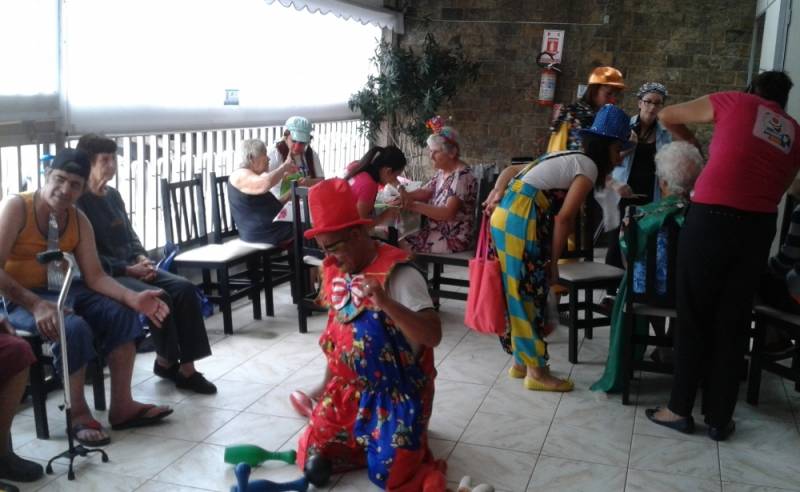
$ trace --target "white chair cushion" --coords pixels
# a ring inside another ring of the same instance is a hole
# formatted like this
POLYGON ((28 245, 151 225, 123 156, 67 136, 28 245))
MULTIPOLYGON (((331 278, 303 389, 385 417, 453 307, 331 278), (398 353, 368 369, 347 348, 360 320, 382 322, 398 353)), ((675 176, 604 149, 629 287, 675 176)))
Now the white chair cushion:
POLYGON ((754 311, 760 314, 781 320, 794 325, 800 326, 800 315, 793 314, 788 312, 779 310, 767 305, 759 304, 754 307, 754 311))
POLYGON ((473 251, 462 251, 464 252, 450 253, 419 253, 418 256, 429 257, 437 257, 444 258, 452 260, 455 259, 460 259, 466 261, 473 259, 475 255, 473 251))
POLYGON ((224 243, 226 245, 240 245, 253 248, 259 250, 264 251, 268 251, 273 249, 277 249, 277 246, 269 243, 261 243, 245 242, 239 238, 235 238, 231 240, 224 243))
POLYGON ((180 262, 215 262, 222 263, 234 260, 253 253, 261 251, 259 249, 242 242, 231 242, 221 244, 212 244, 201 246, 179 254, 175 257, 175 261, 180 262))
POLYGON ((323 260, 315 256, 308 255, 303 257, 303 261, 305 264, 313 266, 318 267, 322 266, 323 262, 323 260))
POLYGON ((623 269, 601 263, 600 262, 579 262, 567 263, 558 265, 559 277, 565 281, 574 282, 586 281, 607 280, 621 279, 624 273, 623 269))
MULTIPOLYGON (((638 315, 659 317, 668 318, 677 318, 677 313, 675 308, 665 308, 646 304, 634 303, 632 307, 633 313, 638 315)), ((627 305, 622 308, 627 313, 627 305)))

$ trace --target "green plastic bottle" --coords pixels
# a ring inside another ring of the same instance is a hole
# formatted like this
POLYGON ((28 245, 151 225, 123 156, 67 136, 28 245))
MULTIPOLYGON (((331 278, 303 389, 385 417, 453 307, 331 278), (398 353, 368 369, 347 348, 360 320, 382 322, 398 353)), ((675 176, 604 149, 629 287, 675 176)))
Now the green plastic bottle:
POLYGON ((244 444, 226 447, 224 455, 224 462, 235 465, 243 462, 253 466, 258 466, 264 462, 270 460, 277 460, 286 462, 288 464, 295 464, 296 460, 296 450, 277 452, 269 451, 255 445, 244 444))

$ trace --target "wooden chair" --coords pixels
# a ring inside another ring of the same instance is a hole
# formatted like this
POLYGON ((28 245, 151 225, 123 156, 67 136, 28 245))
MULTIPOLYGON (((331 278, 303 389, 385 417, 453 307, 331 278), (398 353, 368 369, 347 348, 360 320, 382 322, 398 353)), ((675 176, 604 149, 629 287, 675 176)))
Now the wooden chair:
MULTIPOLYGON (((292 272, 288 260, 286 245, 274 245, 267 243, 252 243, 242 241, 239 237, 235 221, 230 211, 229 205, 226 197, 228 180, 228 176, 218 176, 212 171, 210 177, 211 184, 212 236, 213 242, 217 244, 236 245, 240 243, 245 246, 255 248, 262 252, 260 263, 263 275, 266 306, 266 312, 268 316, 274 316, 274 288, 282 283, 292 280, 292 272)), ((241 282, 246 285, 250 279, 248 270, 231 275, 232 282, 241 282)))
POLYGON ((497 178, 497 172, 494 164, 474 166, 472 170, 478 180, 477 199, 473 221, 475 232, 471 246, 464 252, 443 254, 435 253, 415 253, 416 262, 422 265, 422 270, 427 274, 427 265, 431 264, 433 268, 432 277, 429 283, 430 294, 435 300, 443 298, 462 300, 467 300, 467 293, 458 291, 442 289, 442 286, 469 287, 468 279, 444 276, 444 266, 451 266, 468 268, 469 260, 473 258, 478 229, 482 219, 483 209, 482 204, 488 196, 497 178))
MULTIPOLYGON (((754 320, 753 343, 750 360, 749 377, 747 392, 747 402, 754 405, 758 405, 762 369, 771 372, 794 382, 796 391, 800 391, 800 353, 797 348, 800 343, 800 315, 776 309, 761 302, 757 302, 754 308, 754 320), (795 350, 779 354, 768 354, 764 352, 765 339, 767 326, 781 331, 795 342, 795 350), (790 360, 788 366, 780 362, 790 360)), ((791 224, 791 216, 798 202, 788 193, 785 198, 782 221, 779 231, 780 244, 783 244, 791 224)))
MULTIPOLYGON (((30 367, 29 383, 25 393, 31 397, 37 438, 42 439, 50 439, 47 415, 46 401, 48 393, 63 386, 56 374, 52 356, 44 352, 42 348, 45 341, 37 334, 22 330, 16 330, 17 334, 23 338, 29 343, 36 358, 34 364, 30 367)), ((105 411, 107 407, 106 403, 103 368, 105 364, 102 359, 98 358, 87 366, 87 374, 92 380, 94 406, 96 410, 105 411)))
MULTIPOLYGON (((650 361, 640 358, 647 346, 673 347, 672 337, 666 336, 653 336, 649 334, 650 319, 665 319, 664 326, 671 325, 677 320, 677 313, 675 308, 677 252, 680 228, 674 221, 670 220, 664 224, 658 234, 666 240, 667 248, 662 254, 667 256, 661 260, 666 262, 666 271, 658 273, 658 235, 649 238, 646 247, 646 262, 634 266, 634 254, 637 246, 633 236, 628 246, 626 283, 627 293, 624 309, 624 316, 622 340, 621 369, 623 376, 622 402, 625 406, 630 403, 630 380, 635 369, 666 374, 673 374, 673 367, 672 363, 650 361), (644 317, 648 327, 648 332, 644 334, 636 332, 636 321, 644 317), (633 272, 643 266, 644 284, 635 281, 633 272), (666 279, 661 276, 666 273, 666 279)), ((630 219, 632 228, 636 227, 637 215, 631 212, 630 219)))
POLYGON ((753 405, 758 405, 762 370, 771 372, 794 382, 795 390, 800 392, 800 350, 796 347, 800 342, 800 315, 779 310, 764 304, 755 305, 754 312, 755 329, 753 347, 750 362, 749 380, 747 390, 747 402, 753 405), (780 330, 795 342, 795 349, 779 354, 766 354, 764 349, 767 327, 780 330), (780 363, 788 360, 788 365, 780 363))
POLYGON ((201 269, 203 281, 201 285, 209 300, 218 305, 223 315, 224 334, 233 334, 232 312, 231 307, 233 302, 243 297, 249 297, 252 302, 254 319, 261 319, 260 293, 264 285, 259 266, 263 252, 257 248, 240 243, 209 244, 209 236, 206 229, 205 204, 201 176, 197 173, 192 180, 170 183, 165 179, 161 178, 161 193, 166 239, 182 250, 175 258, 173 264, 176 268, 201 269), (248 274, 243 278, 232 278, 232 268, 245 264, 248 274), (216 282, 211 281, 211 271, 216 271, 216 282))
POLYGON ((311 227, 308 199, 308 188, 299 186, 293 181, 292 186, 292 203, 294 234, 293 248, 294 276, 295 274, 293 295, 297 308, 299 329, 299 333, 307 333, 307 319, 313 311, 326 311, 316 303, 316 293, 311 281, 311 269, 321 267, 324 253, 317 245, 315 241, 305 239, 303 233, 311 227))
POLYGON ((568 314, 561 317, 560 322, 568 327, 569 333, 568 359, 573 364, 578 363, 578 330, 583 329, 587 338, 592 339, 594 327, 609 325, 611 320, 606 310, 594 303, 594 291, 618 287, 624 273, 622 269, 594 261, 593 244, 593 236, 591 232, 587 213, 581 211, 577 216, 574 237, 575 249, 562 253, 562 259, 572 259, 576 261, 559 264, 559 277, 558 284, 567 290, 568 301, 559 305, 559 312, 568 314), (579 317, 579 310, 583 313, 583 317, 579 317), (582 294, 583 300, 579 300, 582 294))

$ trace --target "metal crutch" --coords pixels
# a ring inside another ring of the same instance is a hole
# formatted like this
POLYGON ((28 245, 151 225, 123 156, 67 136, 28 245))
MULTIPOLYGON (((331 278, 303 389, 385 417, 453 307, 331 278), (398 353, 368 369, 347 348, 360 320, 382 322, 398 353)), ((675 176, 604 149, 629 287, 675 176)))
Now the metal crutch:
POLYGON ((73 461, 77 456, 86 457, 92 453, 100 453, 103 462, 108 462, 109 458, 104 450, 97 448, 87 448, 80 444, 76 446, 72 435, 71 397, 68 364, 68 353, 65 330, 64 311, 67 295, 71 285, 76 263, 73 255, 59 250, 49 250, 37 255, 36 259, 41 264, 45 265, 53 261, 67 260, 68 268, 57 300, 59 338, 60 342, 61 366, 63 380, 64 402, 63 407, 66 417, 68 449, 50 459, 46 467, 46 473, 53 474, 52 462, 60 458, 69 458, 68 480, 74 480, 73 461))

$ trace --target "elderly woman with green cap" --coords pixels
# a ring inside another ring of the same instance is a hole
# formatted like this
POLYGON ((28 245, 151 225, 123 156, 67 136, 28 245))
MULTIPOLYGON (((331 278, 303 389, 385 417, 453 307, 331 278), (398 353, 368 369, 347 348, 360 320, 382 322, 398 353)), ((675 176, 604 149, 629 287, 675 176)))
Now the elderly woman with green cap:
POLYGON ((503 171, 485 204, 487 213, 491 213, 491 233, 501 267, 510 323, 508 336, 514 360, 508 374, 514 378, 524 378, 524 387, 530 390, 566 392, 573 389, 573 381, 556 378, 549 372, 547 346, 544 337, 546 301, 550 285, 558 280, 558 261, 566 247, 568 238, 583 203, 593 188, 602 187, 613 167, 621 162, 620 152, 630 139, 629 118, 621 109, 609 104, 600 109, 591 127, 581 131, 582 150, 550 153, 527 165, 510 166, 503 171))
MULTIPOLYGON (((625 208, 630 205, 640 206, 661 200, 661 192, 656 172, 655 155, 664 146, 672 141, 671 134, 658 122, 657 115, 664 106, 668 94, 667 89, 663 84, 656 82, 649 82, 642 85, 637 92, 639 113, 631 118, 630 123, 632 132, 631 139, 636 145, 624 156, 623 163, 614 169, 607 186, 615 191, 618 196, 618 208, 620 216, 624 215, 625 208)), ((619 227, 617 223, 617 227, 608 231, 609 244, 606 257, 606 264, 622 267, 622 262, 619 244, 619 227)))
POLYGON ((283 137, 277 141, 268 154, 269 162, 268 172, 272 172, 281 166, 293 166, 297 167, 297 172, 286 176, 271 188, 271 193, 282 202, 287 202, 290 197, 291 181, 300 180, 303 186, 311 186, 325 178, 318 153, 310 145, 312 137, 312 124, 307 118, 300 116, 292 116, 285 121, 283 137))

